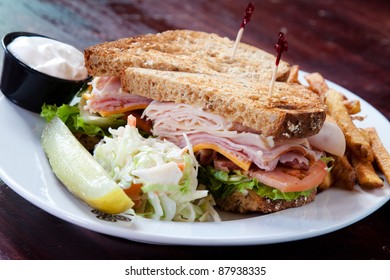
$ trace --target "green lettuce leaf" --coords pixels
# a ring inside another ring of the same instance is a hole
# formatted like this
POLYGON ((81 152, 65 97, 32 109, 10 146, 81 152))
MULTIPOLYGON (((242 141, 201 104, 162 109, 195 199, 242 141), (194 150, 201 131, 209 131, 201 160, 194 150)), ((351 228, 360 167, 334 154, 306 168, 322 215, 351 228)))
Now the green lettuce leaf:
POLYGON ((72 132, 77 132, 88 135, 93 136, 104 136, 108 134, 108 132, 100 127, 96 125, 86 123, 80 115, 79 109, 77 105, 69 105, 65 104, 60 106, 43 104, 40 116, 44 118, 48 122, 52 120, 54 116, 58 116, 66 125, 72 132))
MULTIPOLYGON (((67 126, 73 133, 78 133, 85 134, 89 136, 98 136, 102 137, 111 135, 108 131, 108 127, 115 128, 125 125, 127 121, 123 118, 123 114, 119 114, 103 117, 97 114, 92 114, 88 111, 83 109, 86 103, 86 99, 80 98, 79 104, 73 105, 64 104, 60 106, 43 104, 40 115, 48 122, 55 116, 58 116, 67 126)), ((90 88, 86 83, 77 94, 79 98, 85 93, 89 92, 90 88)))
POLYGON ((81 98, 78 105, 79 113, 80 117, 84 120, 84 122, 88 124, 97 126, 103 129, 106 129, 110 127, 112 128, 116 128, 120 126, 126 125, 126 121, 123 114, 116 114, 104 117, 103 117, 98 114, 91 114, 89 111, 84 109, 84 107, 86 104, 86 100, 82 98, 81 98))

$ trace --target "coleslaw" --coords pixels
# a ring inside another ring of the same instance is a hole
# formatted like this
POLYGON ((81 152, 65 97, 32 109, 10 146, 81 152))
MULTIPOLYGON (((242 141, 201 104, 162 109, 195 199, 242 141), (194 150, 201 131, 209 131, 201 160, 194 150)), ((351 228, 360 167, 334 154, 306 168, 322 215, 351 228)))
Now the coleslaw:
POLYGON ((196 221, 220 221, 219 215, 213 207, 215 203, 211 195, 206 189, 199 189, 197 177, 198 171, 198 163, 192 151, 192 147, 187 140, 187 146, 182 149, 167 140, 159 140, 155 138, 145 138, 140 135, 138 130, 135 126, 135 117, 129 116, 127 125, 115 129, 109 128, 111 137, 106 136, 96 145, 93 155, 97 161, 132 199, 135 203, 134 209, 137 214, 148 218, 166 220, 191 222, 196 221))

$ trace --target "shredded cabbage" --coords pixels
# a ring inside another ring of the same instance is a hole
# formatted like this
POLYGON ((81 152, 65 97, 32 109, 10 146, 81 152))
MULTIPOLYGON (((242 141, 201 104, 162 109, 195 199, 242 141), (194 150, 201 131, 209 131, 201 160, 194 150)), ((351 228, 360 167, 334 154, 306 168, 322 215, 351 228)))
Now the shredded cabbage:
POLYGON ((198 171, 198 164, 192 152, 192 147, 187 140, 187 146, 182 149, 168 141, 164 141, 153 138, 143 138, 136 127, 127 125, 114 129, 108 129, 113 138, 107 136, 95 147, 94 157, 123 189, 131 188, 135 184, 142 184, 141 204, 135 210, 136 214, 149 218, 156 219, 191 222, 196 221, 220 221, 219 215, 214 209, 215 203, 208 191, 203 189, 198 189, 197 175, 198 171))

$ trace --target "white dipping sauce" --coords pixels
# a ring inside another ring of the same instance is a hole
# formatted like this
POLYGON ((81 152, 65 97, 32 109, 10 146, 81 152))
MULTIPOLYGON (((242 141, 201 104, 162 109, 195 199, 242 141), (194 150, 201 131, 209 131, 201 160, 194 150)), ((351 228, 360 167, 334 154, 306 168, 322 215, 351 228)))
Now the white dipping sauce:
POLYGON ((54 77, 70 80, 82 80, 87 78, 88 74, 84 64, 84 57, 82 53, 72 46, 55 40, 41 37, 35 37, 21 36, 13 40, 6 48, 18 59, 25 64, 38 71, 54 77))

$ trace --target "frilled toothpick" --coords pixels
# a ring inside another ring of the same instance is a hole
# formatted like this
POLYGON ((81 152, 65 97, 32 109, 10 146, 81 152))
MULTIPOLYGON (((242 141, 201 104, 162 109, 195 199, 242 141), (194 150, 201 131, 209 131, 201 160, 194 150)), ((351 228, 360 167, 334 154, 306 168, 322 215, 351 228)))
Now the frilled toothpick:
POLYGON ((277 55, 274 69, 269 89, 269 96, 272 96, 273 94, 274 86, 279 63, 281 58, 282 53, 287 51, 288 49, 288 43, 286 40, 283 32, 279 32, 277 44, 276 42, 275 47, 277 51, 277 55))
POLYGON ((246 25, 251 19, 251 17, 255 7, 254 6, 254 2, 250 2, 247 7, 246 10, 245 15, 241 23, 240 28, 237 34, 237 35, 233 49, 232 55, 231 56, 231 60, 233 60, 235 56, 238 46, 239 42, 240 42, 246 25))

